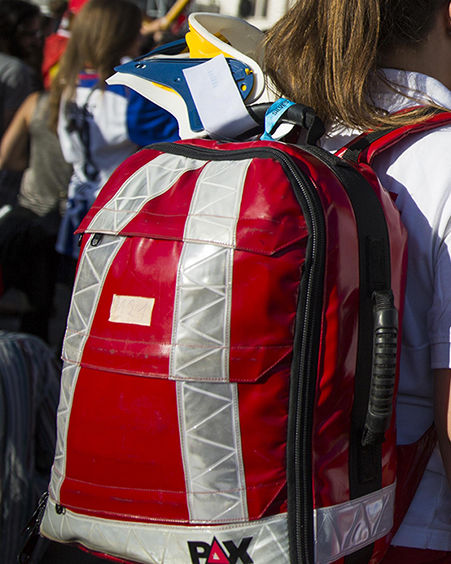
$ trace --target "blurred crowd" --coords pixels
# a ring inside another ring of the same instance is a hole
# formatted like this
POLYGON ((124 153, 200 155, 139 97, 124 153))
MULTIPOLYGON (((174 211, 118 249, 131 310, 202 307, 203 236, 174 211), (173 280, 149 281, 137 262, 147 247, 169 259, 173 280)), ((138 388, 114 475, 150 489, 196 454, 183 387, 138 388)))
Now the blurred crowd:
POLYGON ((0 420, 0 474, 4 478, 0 487, 0 553, 5 564, 15 561, 25 514, 29 516, 37 496, 36 483, 46 479, 52 459, 55 416, 59 385, 59 362, 64 326, 56 337, 49 334, 49 323, 55 308, 55 290, 59 284, 66 287, 68 300, 74 279, 78 248, 75 230, 105 181, 116 167, 139 148, 155 141, 171 141, 179 138, 175 117, 127 87, 106 85, 105 79, 112 75, 116 66, 184 34, 183 15, 169 29, 166 21, 148 18, 132 0, 54 0, 49 3, 50 15, 44 15, 36 4, 26 0, 1 0, 0 7, 0 320, 3 312, 18 317, 17 336, 13 335, 0 324, 0 348, 3 391, 0 395, 0 420), (25 434, 13 437, 4 432, 7 419, 22 421, 24 410, 30 415, 30 425, 16 424, 25 434), (18 466, 8 462, 8 441, 13 451, 18 440, 25 446, 18 466), (11 311, 1 300, 13 291, 22 297, 21 307, 11 311), (47 431, 38 453, 31 456, 29 450, 36 449, 36 421, 40 412, 39 427, 47 431), (21 379, 23 387, 35 390, 33 394, 14 393, 13 384, 21 379), (8 412, 8 385, 18 401, 13 413, 8 412), (23 368, 21 375, 12 375, 19 365, 23 368))
POLYGON ((21 320, 20 330, 37 336, 48 342, 48 323, 51 312, 57 275, 66 283, 71 284, 78 252, 77 239, 72 235, 100 188, 117 165, 140 147, 156 141, 177 139, 177 124, 172 116, 140 95, 124 88, 106 86, 105 79, 114 74, 114 67, 151 49, 160 42, 170 40, 173 36, 156 20, 150 21, 132 1, 86 0, 55 1, 51 3, 52 17, 44 16, 37 5, 25 0, 5 0, 0 3, 0 256, 1 293, 14 287, 26 295, 27 306, 21 320))

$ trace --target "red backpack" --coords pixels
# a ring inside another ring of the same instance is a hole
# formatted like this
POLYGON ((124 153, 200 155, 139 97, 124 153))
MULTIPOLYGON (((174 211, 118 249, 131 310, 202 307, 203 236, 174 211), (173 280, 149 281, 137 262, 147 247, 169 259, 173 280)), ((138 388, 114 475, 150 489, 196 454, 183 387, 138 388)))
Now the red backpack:
MULTIPOLYGON (((113 174, 80 226, 81 250, 63 352, 64 364, 58 420, 58 441, 48 497, 40 529, 42 535, 56 541, 75 544, 114 561, 150 563, 240 564, 380 562, 393 535, 394 510, 411 497, 403 483, 401 500, 396 501, 397 453, 393 412, 396 395, 400 330, 406 262, 406 235, 392 198, 380 185, 370 165, 373 156, 408 133, 451 120, 445 113, 416 126, 360 138, 340 158, 312 145, 297 146, 277 141, 225 142, 195 140, 149 146, 126 160, 113 174)), ((290 112, 300 111, 303 123, 314 127, 317 122, 305 108, 293 107, 290 112)), ((427 461, 426 449, 419 458, 427 461)))

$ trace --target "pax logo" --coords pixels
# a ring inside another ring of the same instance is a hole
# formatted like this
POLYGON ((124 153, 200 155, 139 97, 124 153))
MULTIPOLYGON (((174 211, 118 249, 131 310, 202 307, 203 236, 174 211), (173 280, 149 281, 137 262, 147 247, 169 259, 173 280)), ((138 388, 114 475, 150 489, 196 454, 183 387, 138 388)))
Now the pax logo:
POLYGON ((248 553, 248 549, 253 537, 248 537, 243 539, 237 547, 233 541, 223 541, 222 546, 215 537, 211 544, 203 542, 188 541, 188 545, 192 564, 237 564, 241 562, 243 564, 253 564, 253 560, 248 553))

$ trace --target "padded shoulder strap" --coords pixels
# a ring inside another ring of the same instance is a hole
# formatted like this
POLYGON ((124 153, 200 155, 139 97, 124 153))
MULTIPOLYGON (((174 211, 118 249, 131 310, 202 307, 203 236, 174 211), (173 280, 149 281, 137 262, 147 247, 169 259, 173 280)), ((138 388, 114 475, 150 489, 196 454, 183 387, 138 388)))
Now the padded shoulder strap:
POLYGON ((368 131, 362 134, 338 151, 336 155, 350 162, 371 164, 375 156, 392 146, 412 133, 416 133, 433 129, 446 124, 451 123, 451 111, 443 111, 432 109, 429 117, 418 123, 414 123, 399 127, 368 131))

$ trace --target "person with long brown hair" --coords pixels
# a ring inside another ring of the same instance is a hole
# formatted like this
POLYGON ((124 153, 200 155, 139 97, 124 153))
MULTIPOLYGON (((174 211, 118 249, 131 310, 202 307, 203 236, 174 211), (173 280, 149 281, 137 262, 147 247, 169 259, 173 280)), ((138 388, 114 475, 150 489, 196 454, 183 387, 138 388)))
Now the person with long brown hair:
POLYGON ((139 54, 142 13, 136 4, 128 0, 89 0, 76 15, 71 28, 71 35, 50 91, 51 122, 57 131, 65 159, 73 165, 74 171, 68 190, 68 208, 62 222, 58 239, 57 248, 61 253, 76 258, 78 254, 78 246, 73 233, 101 187, 116 167, 140 147, 155 141, 171 141, 179 137, 176 119, 167 112, 135 92, 123 86, 108 86, 105 81, 124 58, 133 58, 139 54))
MULTIPOLYGON (((324 148, 334 151, 363 130, 395 126, 424 119, 425 107, 451 109, 451 3, 447 0, 299 0, 267 35, 265 69, 278 93, 294 101, 313 107, 327 126, 327 133, 320 142, 324 148)), ((417 133, 375 158, 374 166, 384 186, 396 196, 396 203, 408 232, 409 255, 401 356, 400 381, 397 409, 398 443, 407 445, 418 439, 435 420, 439 446, 433 452, 414 498, 384 562, 391 563, 451 562, 451 276, 451 169, 449 155, 451 144, 451 129, 449 125, 424 133, 417 133)))

